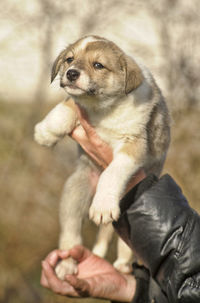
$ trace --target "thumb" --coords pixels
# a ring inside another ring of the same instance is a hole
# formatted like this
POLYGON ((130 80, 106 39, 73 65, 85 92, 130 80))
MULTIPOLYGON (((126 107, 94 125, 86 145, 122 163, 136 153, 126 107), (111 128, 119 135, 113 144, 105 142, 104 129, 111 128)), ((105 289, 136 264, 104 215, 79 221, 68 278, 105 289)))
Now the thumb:
POLYGON ((78 279, 76 276, 72 275, 69 275, 65 276, 66 283, 67 281, 77 292, 81 297, 89 297, 91 295, 90 292, 90 286, 88 282, 82 279, 78 279))
POLYGON ((88 249, 81 245, 76 245, 78 246, 75 246, 69 250, 69 255, 79 263, 84 261, 89 258, 92 254, 88 249))

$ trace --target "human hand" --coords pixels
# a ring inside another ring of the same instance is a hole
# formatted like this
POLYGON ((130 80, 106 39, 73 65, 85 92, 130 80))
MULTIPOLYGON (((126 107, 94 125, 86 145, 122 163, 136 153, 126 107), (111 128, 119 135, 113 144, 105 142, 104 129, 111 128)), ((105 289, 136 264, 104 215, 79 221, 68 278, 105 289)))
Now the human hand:
MULTIPOLYGON (((85 151, 98 165, 104 169, 109 165, 113 158, 113 155, 111 147, 99 137, 92 126, 88 120, 88 118, 85 112, 80 106, 76 104, 76 109, 79 120, 81 124, 77 127, 75 128, 71 134, 71 137, 80 144, 85 151)), ((128 191, 143 179, 147 176, 146 175, 143 169, 140 169, 132 178, 129 183, 127 187, 126 192, 128 191)))
POLYGON ((55 250, 50 253, 42 263, 41 285, 52 290, 55 293, 67 296, 78 297, 92 297, 127 302, 131 302, 135 292, 136 286, 136 282, 134 276, 119 273, 109 262, 95 255, 83 246, 77 246, 67 251, 55 250), (65 280, 63 281, 58 279, 54 270, 58 261, 66 258, 70 256, 74 258, 78 263, 78 275, 66 275, 65 280))
POLYGON ((113 157, 112 150, 104 141, 102 141, 95 131, 91 124, 89 123, 88 118, 85 112, 79 105, 75 104, 76 108, 77 115, 80 122, 80 125, 75 128, 71 133, 71 137, 80 144, 85 151, 98 165, 104 169, 107 167, 112 160, 113 157))

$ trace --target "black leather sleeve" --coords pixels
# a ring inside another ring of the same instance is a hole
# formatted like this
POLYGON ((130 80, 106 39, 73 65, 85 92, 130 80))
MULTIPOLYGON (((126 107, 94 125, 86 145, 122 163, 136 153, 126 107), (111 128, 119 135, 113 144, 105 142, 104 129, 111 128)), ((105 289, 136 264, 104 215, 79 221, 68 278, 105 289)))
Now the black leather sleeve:
POLYGON ((166 301, 171 303, 176 302, 187 303, 200 302, 200 217, 189 205, 180 188, 169 175, 165 175, 161 179, 157 180, 155 176, 150 176, 144 180, 129 192, 121 202, 121 215, 119 220, 113 224, 116 230, 119 234, 132 249, 138 258, 142 261, 144 265, 149 271, 152 278, 151 285, 155 284, 149 292, 150 302, 152 301, 161 303, 166 301))

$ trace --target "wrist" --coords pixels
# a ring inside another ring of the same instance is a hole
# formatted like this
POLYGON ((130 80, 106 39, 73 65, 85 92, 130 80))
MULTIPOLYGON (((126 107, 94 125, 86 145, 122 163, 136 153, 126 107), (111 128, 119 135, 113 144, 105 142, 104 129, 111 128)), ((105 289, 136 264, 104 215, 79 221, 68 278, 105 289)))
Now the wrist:
POLYGON ((134 276, 132 275, 123 275, 124 281, 124 282, 121 286, 118 293, 117 294, 115 300, 117 302, 132 302, 136 289, 136 280, 134 276))
POLYGON ((124 302, 132 302, 136 289, 136 280, 134 276, 132 275, 126 275, 127 284, 126 291, 127 296, 126 297, 126 301, 124 302))

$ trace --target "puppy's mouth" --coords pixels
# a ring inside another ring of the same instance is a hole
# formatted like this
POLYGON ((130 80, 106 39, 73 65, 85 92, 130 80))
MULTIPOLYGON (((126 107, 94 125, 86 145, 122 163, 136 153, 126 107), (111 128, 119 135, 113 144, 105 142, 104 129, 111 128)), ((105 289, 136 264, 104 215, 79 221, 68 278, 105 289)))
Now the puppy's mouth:
POLYGON ((82 89, 76 85, 74 84, 68 84, 64 87, 69 87, 71 89, 75 89, 73 90, 77 89, 84 90, 82 89))
POLYGON ((65 83, 61 81, 60 83, 60 87, 64 88, 64 89, 68 87, 72 89, 82 89, 79 87, 74 83, 65 83))
POLYGON ((93 88, 84 89, 80 87, 74 83, 67 83, 65 84, 61 82, 60 85, 60 86, 66 90, 66 92, 72 95, 82 95, 80 94, 94 95, 96 94, 96 90, 97 89, 93 88))

